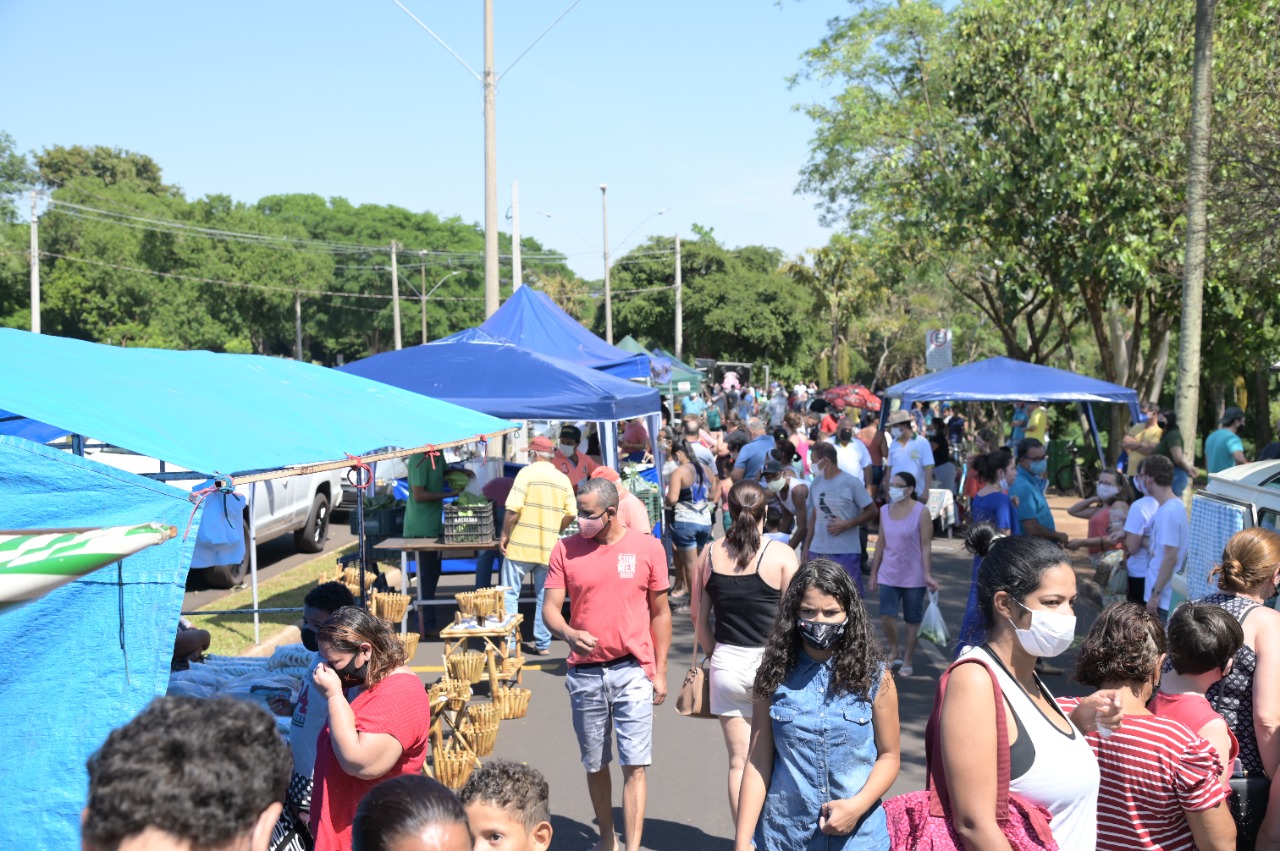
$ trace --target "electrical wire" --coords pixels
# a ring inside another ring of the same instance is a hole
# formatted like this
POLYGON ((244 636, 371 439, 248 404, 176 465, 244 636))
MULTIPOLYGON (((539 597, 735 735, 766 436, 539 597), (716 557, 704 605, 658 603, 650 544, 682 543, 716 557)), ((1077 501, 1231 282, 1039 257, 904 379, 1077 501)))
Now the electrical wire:
MULTIPOLYGON (((566 16, 578 5, 581 0, 574 0, 566 9, 513 60, 498 76, 497 80, 499 81, 504 78, 525 55, 538 43, 566 16)), ((398 4, 398 0, 392 1, 398 4)))

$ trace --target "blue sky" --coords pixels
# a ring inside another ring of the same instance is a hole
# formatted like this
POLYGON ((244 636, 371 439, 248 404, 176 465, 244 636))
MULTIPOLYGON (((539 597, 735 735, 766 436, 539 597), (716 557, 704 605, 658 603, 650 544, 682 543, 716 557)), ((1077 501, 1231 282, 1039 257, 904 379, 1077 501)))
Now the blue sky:
MULTIPOLYGON (((0 1, 0 70, 10 82, 0 94, 0 129, 11 134, 21 150, 76 144, 123 147, 152 156, 190 198, 220 192, 249 203, 272 193, 306 192, 483 221, 482 85, 390 0, 268 0, 204 3, 146 0, 0 1)), ((811 83, 789 90, 785 78, 800 69, 800 53, 820 41, 829 18, 849 12, 847 0, 644 0, 583 0, 500 80, 497 101, 499 207, 509 209, 512 180, 519 180, 521 232, 565 253, 576 272, 589 279, 601 277, 601 183, 608 184, 610 244, 616 256, 654 233, 692 235, 691 224, 709 225, 728 247, 765 243, 793 255, 828 241, 810 199, 793 194, 813 126, 791 107, 832 93, 811 83)), ((483 65, 481 0, 401 0, 479 73, 483 65)), ((501 73, 573 0, 569 0, 495 0, 495 67, 501 73)))

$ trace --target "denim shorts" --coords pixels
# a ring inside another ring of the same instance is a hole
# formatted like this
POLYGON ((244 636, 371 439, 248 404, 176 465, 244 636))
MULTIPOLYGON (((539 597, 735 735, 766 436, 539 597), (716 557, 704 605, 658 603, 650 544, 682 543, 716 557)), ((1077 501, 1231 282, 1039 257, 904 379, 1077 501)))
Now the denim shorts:
POLYGON ((700 525, 685 521, 676 521, 671 524, 671 538, 676 549, 683 550, 695 549, 700 550, 712 540, 712 528, 710 524, 700 525))
POLYGON ((620 761, 622 766, 646 766, 652 763, 652 736, 654 713, 652 682, 638 662, 629 662, 614 666, 582 669, 571 666, 564 681, 571 700, 572 721, 579 745, 582 763, 588 773, 599 772, 612 761, 609 733, 616 732, 620 761))
POLYGON ((923 616, 925 588, 905 588, 879 584, 879 615, 882 617, 897 618, 900 606, 903 612, 904 620, 907 624, 920 624, 923 616))

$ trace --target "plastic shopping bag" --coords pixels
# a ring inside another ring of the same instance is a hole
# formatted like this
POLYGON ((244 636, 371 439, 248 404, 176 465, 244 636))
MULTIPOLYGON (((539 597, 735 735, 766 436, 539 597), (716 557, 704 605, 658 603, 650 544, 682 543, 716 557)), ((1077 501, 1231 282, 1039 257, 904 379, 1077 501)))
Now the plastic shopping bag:
POLYGON ((940 646, 947 646, 949 639, 949 634, 938 603, 938 592, 934 591, 928 593, 928 605, 923 615, 918 634, 920 638, 930 641, 940 646))

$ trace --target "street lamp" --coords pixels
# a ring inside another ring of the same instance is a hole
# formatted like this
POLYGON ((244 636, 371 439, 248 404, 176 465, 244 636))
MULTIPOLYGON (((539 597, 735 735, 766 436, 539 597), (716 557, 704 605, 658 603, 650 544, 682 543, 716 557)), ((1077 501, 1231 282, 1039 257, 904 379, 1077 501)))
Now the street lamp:
POLYGON ((421 308, 421 324, 422 344, 428 343, 427 332, 427 323, 426 302, 429 296, 433 293, 447 280, 452 277, 462 273, 465 270, 457 270, 446 275, 442 278, 432 287, 430 291, 422 293, 420 300, 421 308))
POLYGON ((613 345, 612 311, 609 259, 609 246, 607 222, 607 184, 600 184, 602 196, 603 249, 604 283, 606 331, 606 343, 613 345))

